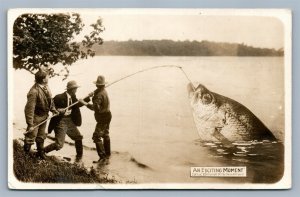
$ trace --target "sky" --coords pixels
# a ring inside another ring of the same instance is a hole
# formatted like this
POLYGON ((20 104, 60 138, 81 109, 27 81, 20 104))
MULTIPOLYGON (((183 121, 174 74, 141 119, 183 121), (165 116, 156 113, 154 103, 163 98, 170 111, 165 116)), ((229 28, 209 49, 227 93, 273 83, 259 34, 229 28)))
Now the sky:
POLYGON ((89 25, 97 20, 98 16, 102 18, 105 29, 102 35, 104 41, 114 40, 118 41, 135 40, 153 40, 168 39, 178 41, 191 40, 201 41, 204 40, 220 42, 241 43, 256 47, 280 49, 284 47, 284 26, 280 17, 281 12, 267 11, 262 10, 256 11, 250 10, 246 11, 240 10, 237 12, 234 10, 219 11, 219 10, 200 11, 195 9, 189 10, 142 10, 136 9, 132 10, 124 9, 115 9, 111 10, 78 10, 86 26, 81 36, 90 32, 89 25))
MULTIPOLYGON (((105 30, 101 36, 105 41, 115 40, 115 41, 138 40, 158 40, 165 39, 177 41, 193 40, 200 41, 205 40, 218 42, 241 43, 255 47, 280 49, 284 47, 284 42, 291 38, 290 17, 290 13, 282 9, 188 9, 129 9, 125 8, 117 9, 80 9, 32 9, 33 13, 70 13, 74 12, 79 13, 85 26, 80 36, 74 40, 82 39, 84 35, 88 34, 92 29, 89 25, 95 22, 101 16, 105 30)), ((30 12, 31 9, 16 11, 15 16, 18 16, 22 12, 30 12)))

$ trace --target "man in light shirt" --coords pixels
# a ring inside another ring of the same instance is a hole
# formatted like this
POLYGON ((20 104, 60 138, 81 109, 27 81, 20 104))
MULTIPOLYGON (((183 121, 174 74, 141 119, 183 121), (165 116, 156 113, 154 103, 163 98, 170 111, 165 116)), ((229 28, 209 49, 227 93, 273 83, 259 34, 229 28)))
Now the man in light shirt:
MULTIPOLYGON (((83 154, 83 148, 82 141, 83 137, 77 127, 81 125, 82 121, 81 116, 80 107, 84 105, 80 103, 80 102, 70 108, 66 108, 79 100, 76 97, 76 92, 78 87, 76 81, 69 81, 65 92, 61 94, 56 95, 53 100, 55 105, 57 109, 60 113, 60 115, 51 119, 48 129, 48 133, 52 133, 53 128, 55 133, 55 142, 49 145, 44 149, 45 153, 48 153, 54 150, 58 151, 63 147, 65 140, 66 133, 74 142, 75 140, 76 156, 75 161, 81 161, 83 154)), ((89 101, 88 97, 85 101, 89 101)))

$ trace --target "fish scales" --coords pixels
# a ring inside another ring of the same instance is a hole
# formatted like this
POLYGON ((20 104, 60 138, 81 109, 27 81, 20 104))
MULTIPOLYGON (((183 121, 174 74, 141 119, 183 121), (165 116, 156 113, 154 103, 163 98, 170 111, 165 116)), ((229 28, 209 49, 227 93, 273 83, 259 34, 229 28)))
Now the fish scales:
POLYGON ((275 136, 272 133, 249 109, 240 103, 234 100, 216 93, 210 91, 204 86, 200 84, 194 89, 191 83, 188 86, 189 97, 191 102, 191 106, 193 110, 193 115, 196 126, 199 134, 202 140, 211 141, 240 141, 263 140, 276 140, 275 136))

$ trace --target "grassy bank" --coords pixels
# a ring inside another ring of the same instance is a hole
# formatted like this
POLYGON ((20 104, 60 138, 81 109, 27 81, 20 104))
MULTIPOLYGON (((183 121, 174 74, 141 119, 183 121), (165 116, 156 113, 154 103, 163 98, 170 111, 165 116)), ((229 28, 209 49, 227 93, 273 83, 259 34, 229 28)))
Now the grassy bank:
POLYGON ((104 177, 100 177, 94 169, 88 170, 82 166, 66 162, 59 160, 55 157, 51 156, 47 160, 43 161, 35 158, 34 153, 25 154, 21 145, 17 140, 13 140, 13 155, 14 161, 13 166, 15 175, 17 179, 23 182, 48 183, 115 183, 118 181, 104 177))

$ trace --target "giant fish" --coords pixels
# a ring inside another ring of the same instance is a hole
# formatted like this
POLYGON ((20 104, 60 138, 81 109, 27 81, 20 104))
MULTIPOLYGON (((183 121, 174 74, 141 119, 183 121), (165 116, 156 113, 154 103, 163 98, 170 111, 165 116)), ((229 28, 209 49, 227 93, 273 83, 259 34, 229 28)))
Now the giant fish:
POLYGON ((275 141, 276 139, 270 130, 246 107, 240 103, 234 100, 210 91, 204 86, 200 84, 195 88, 192 83, 188 83, 188 91, 194 119, 200 138, 205 141, 217 141, 225 143, 230 143, 236 141, 241 141, 266 140, 275 141))

